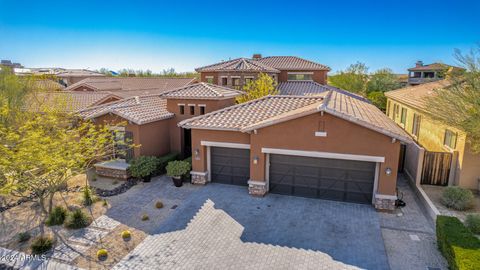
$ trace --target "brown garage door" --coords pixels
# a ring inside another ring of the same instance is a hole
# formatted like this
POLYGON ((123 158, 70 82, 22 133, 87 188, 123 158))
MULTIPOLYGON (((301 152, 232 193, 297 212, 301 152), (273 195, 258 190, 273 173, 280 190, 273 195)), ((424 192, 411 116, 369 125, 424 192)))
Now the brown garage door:
POLYGON ((211 147, 211 178, 212 182, 216 182, 220 183, 238 185, 246 186, 249 179, 250 171, 249 165, 250 153, 249 149, 241 149, 217 147, 211 147))
POLYGON ((371 204, 375 174, 375 163, 371 162, 305 157, 282 155, 270 154, 270 163, 269 180, 270 192, 280 194, 350 202, 371 204))

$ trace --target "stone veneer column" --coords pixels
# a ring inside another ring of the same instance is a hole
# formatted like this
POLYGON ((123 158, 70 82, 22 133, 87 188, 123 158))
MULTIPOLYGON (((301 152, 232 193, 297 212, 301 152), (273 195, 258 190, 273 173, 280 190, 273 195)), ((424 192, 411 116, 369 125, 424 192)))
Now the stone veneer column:
POLYGON ((266 182, 260 181, 249 180, 248 183, 249 187, 248 185, 249 194, 255 196, 263 196, 268 192, 266 182))
POLYGON ((395 210, 395 202, 397 198, 396 196, 389 195, 375 194, 374 197, 374 204, 376 209, 379 210, 391 211, 395 210))
POLYGON ((194 184, 201 185, 205 185, 208 181, 208 172, 198 172, 192 171, 190 172, 191 176, 191 183, 194 184))

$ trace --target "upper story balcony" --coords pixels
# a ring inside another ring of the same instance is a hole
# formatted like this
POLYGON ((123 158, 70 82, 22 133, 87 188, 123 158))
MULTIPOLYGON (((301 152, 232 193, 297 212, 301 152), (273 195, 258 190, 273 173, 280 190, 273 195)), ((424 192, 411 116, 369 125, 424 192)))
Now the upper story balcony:
POLYGON ((439 80, 443 79, 443 75, 439 73, 441 72, 435 71, 423 71, 419 72, 415 71, 417 72, 409 72, 408 80, 408 84, 413 85, 421 84, 439 80))

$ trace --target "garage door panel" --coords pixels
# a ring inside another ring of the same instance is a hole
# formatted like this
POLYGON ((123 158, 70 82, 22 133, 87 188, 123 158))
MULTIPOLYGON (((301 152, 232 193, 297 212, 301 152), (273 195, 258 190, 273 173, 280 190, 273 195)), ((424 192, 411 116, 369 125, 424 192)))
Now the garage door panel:
POLYGON ((211 178, 212 182, 216 182, 220 183, 238 185, 247 185, 250 173, 249 163, 250 157, 250 153, 248 149, 240 149, 220 147, 211 147, 211 178))
POLYGON ((270 192, 297 196, 318 198, 361 203, 371 203, 375 173, 375 163, 358 161, 305 157, 270 154, 270 170, 269 174, 270 188, 270 192))

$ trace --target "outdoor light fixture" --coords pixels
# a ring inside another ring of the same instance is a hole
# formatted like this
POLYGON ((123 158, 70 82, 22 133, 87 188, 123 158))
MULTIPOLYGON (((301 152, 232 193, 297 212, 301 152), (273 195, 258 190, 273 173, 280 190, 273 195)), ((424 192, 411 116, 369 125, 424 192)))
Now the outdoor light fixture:
POLYGON ((253 158, 253 162, 255 165, 258 164, 259 158, 260 157, 256 156, 253 158))
POLYGON ((392 173, 392 169, 390 168, 386 168, 385 171, 386 175, 391 175, 392 173))
POLYGON ((197 159, 199 156, 199 150, 197 147, 194 151, 194 154, 197 159))

